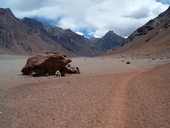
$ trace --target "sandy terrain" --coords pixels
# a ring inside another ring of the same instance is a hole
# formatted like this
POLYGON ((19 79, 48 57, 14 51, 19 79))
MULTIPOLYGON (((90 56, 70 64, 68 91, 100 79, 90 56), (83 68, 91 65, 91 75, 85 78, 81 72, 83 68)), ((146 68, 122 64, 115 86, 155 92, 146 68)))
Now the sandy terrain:
POLYGON ((65 77, 43 77, 35 78, 20 76, 20 70, 24 65, 26 61, 26 57, 8 56, 0 56, 0 128, 169 128, 170 126, 170 60, 166 59, 159 59, 155 60, 147 59, 115 59, 110 57, 94 58, 73 58, 73 66, 79 66, 81 70, 81 75, 72 75, 65 77), (132 63, 129 65, 125 64, 128 60, 132 63))

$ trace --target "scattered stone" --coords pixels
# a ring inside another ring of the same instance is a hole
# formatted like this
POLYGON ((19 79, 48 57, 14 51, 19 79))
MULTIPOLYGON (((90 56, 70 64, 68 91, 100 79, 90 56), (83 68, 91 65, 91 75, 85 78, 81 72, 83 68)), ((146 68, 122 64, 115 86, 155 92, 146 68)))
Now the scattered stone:
POLYGON ((60 72, 62 77, 66 76, 66 74, 80 74, 80 71, 78 67, 74 67, 69 65, 67 66, 66 66, 59 70, 59 72, 60 72))
POLYGON ((56 76, 61 77, 61 74, 58 70, 56 73, 56 76))
POLYGON ((126 62, 126 64, 130 64, 130 62, 126 62))
POLYGON ((156 58, 157 57, 152 57, 152 60, 155 60, 156 58))

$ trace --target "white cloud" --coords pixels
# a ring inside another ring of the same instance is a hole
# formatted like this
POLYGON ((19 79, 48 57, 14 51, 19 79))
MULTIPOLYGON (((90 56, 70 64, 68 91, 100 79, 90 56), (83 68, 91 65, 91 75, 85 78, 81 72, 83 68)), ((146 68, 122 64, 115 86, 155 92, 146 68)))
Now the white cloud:
POLYGON ((155 0, 144 0, 146 1, 140 0, 92 0, 64 0, 2 0, 6 5, 6 7, 10 7, 16 16, 20 18, 27 16, 28 17, 42 17, 53 20, 60 19, 59 21, 56 21, 56 25, 65 28, 69 28, 76 32, 80 32, 84 29, 88 29, 90 33, 94 33, 95 37, 103 36, 108 30, 112 30, 118 34, 123 36, 127 36, 140 26, 144 24, 149 20, 155 17, 160 13, 167 9, 168 5, 162 3, 155 0))
POLYGON ((81 32, 76 32, 77 34, 82 36, 85 35, 81 32))

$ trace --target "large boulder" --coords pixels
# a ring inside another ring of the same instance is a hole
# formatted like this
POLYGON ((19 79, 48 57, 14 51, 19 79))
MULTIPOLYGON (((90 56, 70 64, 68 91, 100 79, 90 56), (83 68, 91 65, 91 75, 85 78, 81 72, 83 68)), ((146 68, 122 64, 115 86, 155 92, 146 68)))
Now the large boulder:
POLYGON ((70 59, 66 57, 66 55, 59 53, 52 52, 46 51, 45 51, 41 53, 36 55, 29 58, 28 58, 27 62, 25 66, 21 71, 22 71, 23 75, 42 76, 47 75, 55 75, 56 71, 63 69, 64 67, 68 65, 71 61, 70 59))

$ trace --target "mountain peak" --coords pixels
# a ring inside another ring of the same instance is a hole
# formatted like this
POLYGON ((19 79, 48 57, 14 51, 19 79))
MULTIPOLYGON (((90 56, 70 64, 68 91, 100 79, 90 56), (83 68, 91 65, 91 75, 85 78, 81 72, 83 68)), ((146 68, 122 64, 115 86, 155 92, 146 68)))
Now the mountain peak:
POLYGON ((115 33, 113 33, 115 32, 111 30, 109 31, 101 38, 97 40, 96 41, 95 43, 99 48, 100 49, 104 52, 105 52, 112 49, 113 48, 118 47, 122 45, 123 42, 124 44, 125 39, 124 38, 120 36, 115 33))
POLYGON ((113 30, 109 30, 106 34, 115 34, 113 30))
POLYGON ((21 20, 24 22, 35 24, 37 24, 37 25, 42 23, 40 22, 35 19, 29 18, 30 17, 25 17, 21 20))
POLYGON ((9 9, 11 8, 7 8, 3 9, 5 8, 0 8, 0 15, 4 15, 8 16, 15 17, 11 10, 9 9))
POLYGON ((109 30, 105 35, 104 37, 108 37, 118 35, 116 34, 115 34, 113 30, 109 30))

